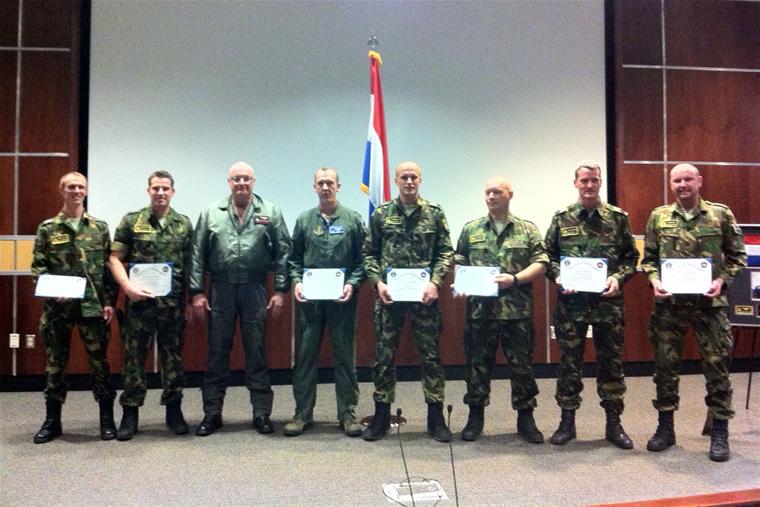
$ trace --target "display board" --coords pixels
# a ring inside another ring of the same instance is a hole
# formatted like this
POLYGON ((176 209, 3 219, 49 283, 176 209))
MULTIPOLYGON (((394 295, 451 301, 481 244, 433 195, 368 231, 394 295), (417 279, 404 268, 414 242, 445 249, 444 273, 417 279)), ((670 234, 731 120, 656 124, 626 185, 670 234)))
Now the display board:
POLYGON ((760 327, 760 224, 740 224, 744 236, 745 246, 748 256, 748 267, 735 278, 729 289, 729 320, 733 326, 760 327))

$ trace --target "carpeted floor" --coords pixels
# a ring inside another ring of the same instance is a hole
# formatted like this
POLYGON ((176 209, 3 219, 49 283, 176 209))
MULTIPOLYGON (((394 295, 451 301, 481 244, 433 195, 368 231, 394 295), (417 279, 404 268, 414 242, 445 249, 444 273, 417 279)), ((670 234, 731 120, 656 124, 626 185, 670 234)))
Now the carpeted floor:
MULTIPOLYGON (((294 409, 290 386, 276 386, 273 418, 278 433, 264 437, 251 430, 247 390, 241 387, 229 388, 224 415, 225 427, 211 437, 171 436, 165 429, 159 391, 151 390, 140 414, 140 432, 131 442, 99 441, 97 427, 97 407, 89 392, 71 392, 63 412, 64 435, 50 444, 34 445, 31 438, 44 418, 42 393, 0 393, 0 506, 50 505, 386 505, 381 484, 405 480, 396 434, 374 443, 342 436, 335 423, 333 385, 319 385, 316 427, 299 437, 283 437, 282 428, 294 409)), ((597 402, 593 380, 585 383, 586 400, 577 416, 578 439, 563 447, 526 444, 515 433, 515 414, 507 405, 508 380, 494 381, 492 404, 486 410, 486 433, 477 443, 464 443, 456 433, 453 445, 460 505, 577 505, 647 500, 760 488, 760 385, 753 390, 749 410, 744 410, 747 374, 733 375, 737 417, 730 424, 732 459, 725 463, 712 463, 707 457, 709 438, 700 435, 705 414, 703 377, 686 375, 681 381, 682 405, 676 415, 677 445, 662 453, 647 452, 644 445, 655 429, 657 417, 650 400, 655 389, 649 377, 629 378, 624 425, 637 447, 623 452, 604 441, 604 414, 597 402)), ((455 493, 448 446, 431 440, 425 433, 425 407, 419 382, 398 385, 397 400, 409 422, 400 429, 410 475, 439 480, 454 506, 455 493)), ((560 412, 553 400, 554 379, 538 380, 541 391, 536 418, 547 439, 556 427, 560 412)), ((448 401, 453 404, 452 429, 460 432, 468 413, 462 401, 464 381, 446 383, 448 401)), ((188 389, 183 405, 189 424, 196 425, 202 416, 199 390, 188 389)), ((372 412, 372 384, 362 384, 359 417, 372 412)), ((117 407, 117 424, 122 411, 117 407)))

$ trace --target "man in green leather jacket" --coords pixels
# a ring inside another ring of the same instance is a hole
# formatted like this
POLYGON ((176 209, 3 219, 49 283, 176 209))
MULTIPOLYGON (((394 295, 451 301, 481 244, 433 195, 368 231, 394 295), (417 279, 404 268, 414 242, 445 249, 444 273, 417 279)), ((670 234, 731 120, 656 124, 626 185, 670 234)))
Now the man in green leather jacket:
POLYGON ((204 418, 195 431, 198 436, 208 436, 222 426, 222 408, 230 373, 229 360, 236 321, 240 324, 242 342, 245 352, 245 381, 253 408, 253 426, 260 433, 272 433, 274 428, 270 418, 273 397, 266 360, 265 327, 267 310, 274 319, 280 315, 289 283, 287 260, 290 247, 290 237, 279 207, 253 193, 255 178, 253 168, 245 162, 237 162, 230 167, 227 180, 232 194, 208 206, 199 216, 194 237, 189 287, 193 297, 193 314, 202 320, 210 310, 208 326, 208 367, 202 387, 204 418), (268 299, 266 281, 269 270, 274 270, 274 294, 268 299), (205 295, 205 273, 210 275, 211 286, 208 300, 205 295))

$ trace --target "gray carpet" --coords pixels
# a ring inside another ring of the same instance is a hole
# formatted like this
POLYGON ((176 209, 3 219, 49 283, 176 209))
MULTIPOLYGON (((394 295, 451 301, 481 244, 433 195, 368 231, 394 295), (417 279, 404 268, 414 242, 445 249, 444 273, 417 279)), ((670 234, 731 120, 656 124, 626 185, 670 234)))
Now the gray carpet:
MULTIPOLYGON (((276 435, 263 436, 251 431, 247 390, 241 387, 229 388, 224 415, 225 427, 211 437, 172 436, 165 429, 159 391, 151 390, 140 414, 140 432, 131 442, 99 441, 97 429, 97 408, 89 392, 71 392, 64 408, 64 436, 46 445, 33 445, 32 438, 44 417, 42 393, 0 393, 0 506, 57 505, 386 505, 381 484, 405 479, 396 436, 373 443, 342 436, 335 423, 333 385, 319 385, 316 427, 299 437, 284 437, 280 431, 294 409, 290 386, 276 386, 273 419, 278 427, 276 435)), ((563 447, 525 444, 515 433, 515 414, 506 404, 508 381, 493 382, 493 401, 486 411, 486 434, 476 443, 464 443, 456 435, 453 443, 460 505, 574 505, 631 501, 760 488, 760 384, 753 389, 750 410, 744 410, 747 373, 733 376, 737 416, 730 424, 732 459, 720 465, 707 459, 708 438, 700 435, 705 413, 702 376, 682 377, 682 407, 676 414, 677 445, 662 453, 649 453, 644 448, 656 425, 656 414, 650 403, 654 388, 650 378, 629 378, 624 425, 637 446, 633 451, 621 451, 604 440, 604 415, 597 402, 593 380, 585 383, 586 400, 578 414, 578 439, 563 447)), ((400 429, 410 475, 439 480, 454 506, 454 489, 447 445, 432 441, 425 433, 425 408, 419 383, 411 382, 398 385, 397 400, 409 422, 400 429)), ((556 427, 559 413, 553 399, 554 380, 539 380, 540 394, 536 418, 547 439, 556 427)), ((468 412, 461 402, 465 384, 459 380, 445 386, 449 402, 453 404, 452 427, 457 433, 463 427, 468 412)), ((199 390, 187 390, 183 407, 189 423, 197 424, 202 416, 199 390)), ((360 417, 372 411, 372 384, 361 384, 360 417)), ((117 424, 122 411, 117 407, 117 424)))

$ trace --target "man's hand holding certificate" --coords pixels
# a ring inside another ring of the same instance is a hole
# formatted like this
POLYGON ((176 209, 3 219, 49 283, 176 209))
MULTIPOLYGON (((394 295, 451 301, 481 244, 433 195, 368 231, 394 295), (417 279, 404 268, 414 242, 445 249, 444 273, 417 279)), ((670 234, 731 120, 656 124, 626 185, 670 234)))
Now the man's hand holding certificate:
POLYGON ((500 268, 493 266, 462 266, 456 265, 454 288, 455 293, 470 296, 497 297, 498 293, 498 286, 495 276, 500 273, 500 268))
POLYGON ((709 258, 667 258, 660 261, 661 280, 664 289, 671 294, 705 294, 710 290, 712 281, 712 260, 709 258))
POLYGON ((601 258, 577 257, 560 257, 560 278, 563 289, 578 292, 584 292, 601 293, 606 290, 607 272, 607 259, 601 258))
POLYGON ((312 268, 304 270, 302 281, 301 293, 304 299, 309 300, 339 300, 343 295, 345 273, 343 269, 337 268, 312 268))
POLYGON ((139 263, 131 266, 129 272, 129 279, 136 287, 150 292, 153 296, 158 297, 165 296, 171 293, 172 271, 171 263, 139 263))
POLYGON ((428 283, 430 283, 430 278, 428 270, 420 268, 413 268, 409 269, 401 268, 389 268, 387 275, 387 283, 390 294, 393 301, 402 302, 422 302, 423 294, 428 283))

